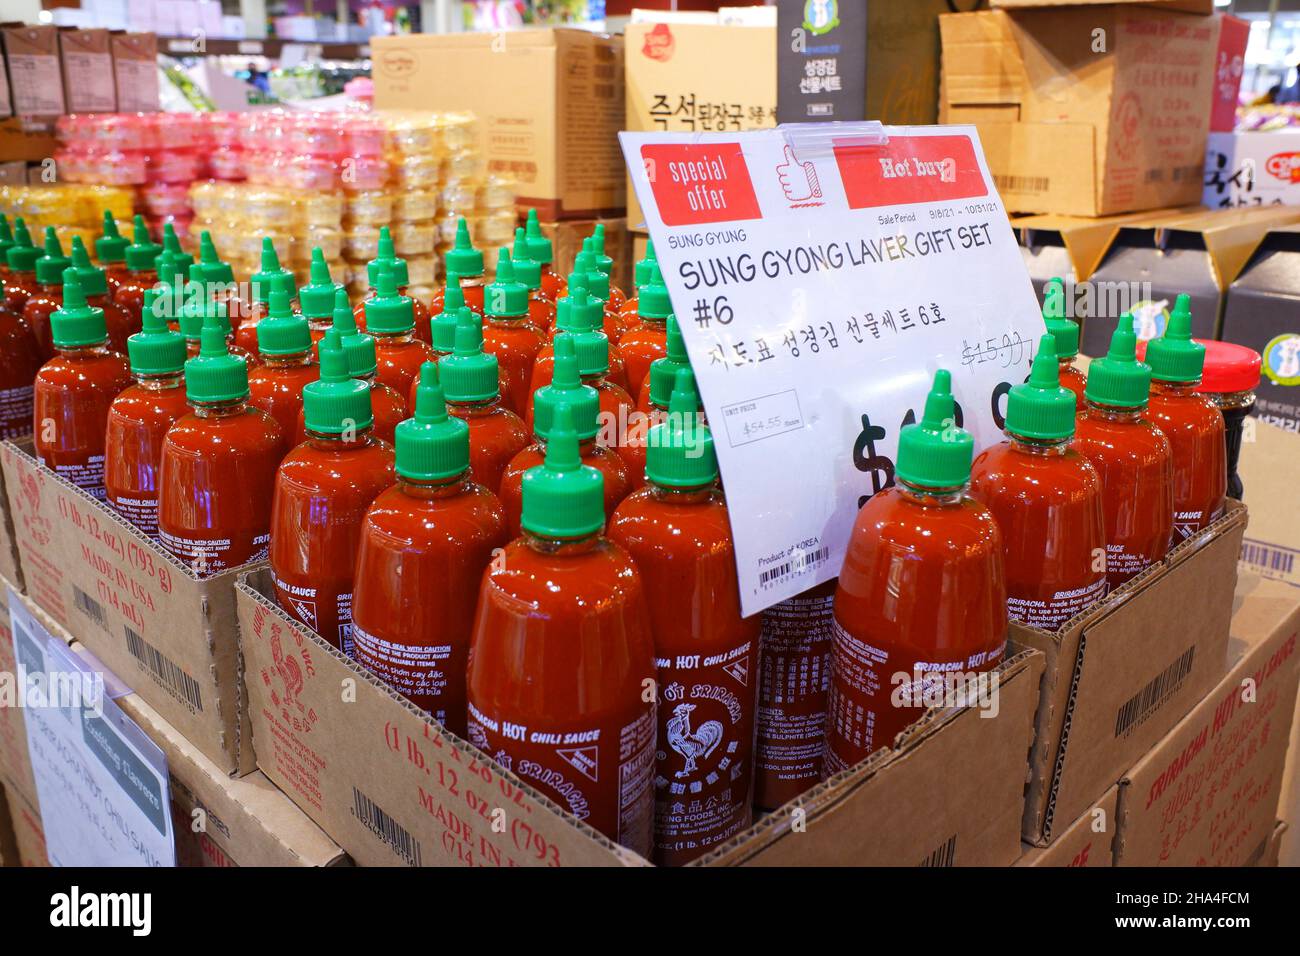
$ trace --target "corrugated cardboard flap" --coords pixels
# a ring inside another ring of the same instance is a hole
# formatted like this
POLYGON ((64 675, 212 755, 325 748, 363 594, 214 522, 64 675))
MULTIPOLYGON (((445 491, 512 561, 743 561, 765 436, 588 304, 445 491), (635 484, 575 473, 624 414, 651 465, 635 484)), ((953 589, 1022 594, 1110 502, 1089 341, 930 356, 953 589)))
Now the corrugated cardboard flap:
POLYGON ((1086 281, 1092 276, 1124 227, 1152 224, 1202 211, 1204 207, 1176 207, 1169 209, 1119 214, 1101 217, 1084 217, 1053 214, 1035 214, 1013 217, 1012 226, 1021 236, 1021 244, 1032 248, 1038 244, 1035 233, 1054 233, 1060 236, 1074 266, 1076 283, 1086 281))
POLYGON ((939 18, 943 65, 941 81, 941 99, 948 105, 1019 104, 1024 94, 1025 70, 1010 23, 1005 14, 984 12, 979 14, 942 14, 939 18))
POLYGON ((1240 274, 1271 230, 1277 227, 1300 223, 1300 207, 1258 207, 1254 208, 1208 211, 1177 218, 1160 226, 1159 242, 1162 246, 1175 239, 1172 234, 1181 232, 1197 234, 1209 254, 1214 280, 1220 291, 1225 291, 1240 274))
POLYGON ((1096 182, 1096 129, 1089 123, 980 121, 968 107, 951 107, 947 114, 949 122, 975 124, 999 194, 1008 208, 1035 209, 1046 212, 1083 201, 1092 209, 1097 209, 1096 182), (1072 157, 1071 163, 1061 163, 1062 152, 1072 157))

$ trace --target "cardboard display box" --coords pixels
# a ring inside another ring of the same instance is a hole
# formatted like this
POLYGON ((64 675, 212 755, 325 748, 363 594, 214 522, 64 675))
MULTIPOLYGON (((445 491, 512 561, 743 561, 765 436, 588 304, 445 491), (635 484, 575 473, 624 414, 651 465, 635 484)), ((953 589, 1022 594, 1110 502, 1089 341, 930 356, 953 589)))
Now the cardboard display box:
POLYGON ((124 112, 155 112, 161 108, 157 58, 158 54, 157 35, 150 32, 112 32, 113 75, 118 110, 124 112))
POLYGON ((572 268, 574 258, 580 250, 583 240, 590 236, 597 224, 604 224, 606 229, 606 252, 614 261, 614 273, 610 280, 630 296, 635 294, 631 287, 632 277, 632 265, 635 260, 632 250, 631 236, 626 227, 627 220, 623 218, 566 220, 539 223, 541 230, 552 242, 554 258, 551 266, 561 275, 567 277, 572 268))
POLYGON ((516 182, 519 208, 536 207, 544 220, 620 215, 624 204, 624 166, 616 135, 623 122, 623 38, 574 29, 541 29, 491 33, 415 34, 372 38, 375 107, 474 112, 489 171, 516 182))
POLYGON ((41 817, 38 809, 13 787, 5 784, 3 788, 6 802, 9 806, 10 819, 15 838, 18 865, 25 867, 49 867, 49 863, 41 817))
POLYGON ((1089 5, 1118 3, 1166 9, 1201 15, 1208 15, 1214 12, 1214 0, 990 0, 990 5, 995 8, 1012 9, 1022 9, 1065 6, 1070 5, 1085 6, 1089 5))
POLYGON ((1264 420, 1255 421, 1247 419, 1238 468, 1244 487, 1243 495, 1254 517, 1244 539, 1241 560, 1243 570, 1291 585, 1300 595, 1300 512, 1295 505, 1296 469, 1300 459, 1300 434, 1279 427, 1264 420))
MULTIPOLYGON (((20 116, 50 117, 66 113, 60 62, 59 29, 52 25, 8 25, 0 29, 3 40, 5 61, 8 68, 9 88, 13 114, 20 116)), ((22 158, 14 156, 0 156, 7 159, 22 158)))
POLYGON ((1023 825, 1023 840, 1044 847, 1087 809, 1216 684, 1223 674, 1238 556, 1247 520, 1246 507, 1230 501, 1225 516, 1175 548, 1161 561, 1052 633, 1012 623, 1011 638, 1019 645, 1036 648, 1046 656, 1046 668, 1038 710, 1023 825))
POLYGON ((1116 829, 1118 792, 1118 785, 1107 790, 1100 800, 1060 833, 1047 847, 1026 846, 1026 852, 1014 865, 1018 867, 1110 867, 1114 865, 1113 843, 1116 829))
MULTIPOLYGON (((616 845, 567 813, 435 722, 284 613, 275 605, 267 570, 249 571, 238 585, 240 624, 254 731, 262 770, 361 865, 645 865, 646 860, 616 845)), ((1041 671, 1040 654, 1016 652, 1002 665, 994 720, 968 707, 933 712, 910 730, 896 751, 884 751, 759 821, 751 830, 698 863, 702 865, 837 863, 1007 865, 1017 858, 1024 769, 1041 671), (951 780, 963 781, 955 799, 951 780)))
POLYGON ((1292 866, 1297 865, 1292 861, 1283 863, 1281 859, 1281 851, 1286 842, 1286 834, 1290 828, 1287 823, 1280 820, 1275 823, 1273 833, 1263 855, 1256 865, 1262 867, 1276 867, 1280 865, 1292 866))
POLYGON ((0 783, 0 867, 10 866, 15 867, 20 865, 17 840, 12 821, 12 812, 3 783, 0 783))
POLYGON ((68 113, 116 112, 117 104, 110 33, 106 28, 64 30, 60 32, 62 67, 68 113))
POLYGON ((1123 777, 1120 784, 1119 824, 1115 847, 1117 866, 1248 866, 1264 858, 1274 831, 1288 739, 1295 715, 1300 669, 1300 593, 1284 584, 1244 575, 1238 586, 1231 625, 1230 668, 1226 676, 1136 764, 1123 777))
POLYGON ((940 123, 975 124, 998 190, 1008 210, 1093 216, 1194 203, 1199 199, 1219 37, 1219 19, 1122 4, 948 14, 941 15, 942 60, 940 123))
POLYGON ((1277 130, 1269 132, 1214 132, 1209 135, 1205 162, 1203 202, 1206 206, 1221 208, 1249 207, 1275 205, 1300 205, 1300 131, 1277 130))
POLYGON ((226 773, 243 775, 257 766, 242 697, 233 585, 243 567, 202 579, 102 503, 41 465, 26 446, 4 441, 0 455, 28 596, 124 681, 226 773))
POLYGON ((0 120, 0 161, 23 163, 23 182, 27 181, 27 162, 38 162, 53 155, 58 146, 52 122, 45 118, 15 117, 0 120))

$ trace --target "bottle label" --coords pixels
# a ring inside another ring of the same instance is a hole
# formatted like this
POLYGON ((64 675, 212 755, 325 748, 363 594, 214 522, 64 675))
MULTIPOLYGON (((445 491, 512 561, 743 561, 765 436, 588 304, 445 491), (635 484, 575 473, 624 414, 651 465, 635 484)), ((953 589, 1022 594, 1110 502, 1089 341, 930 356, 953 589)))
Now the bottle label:
POLYGON ((654 807, 652 784, 655 754, 655 708, 649 704, 627 723, 616 723, 579 730, 515 723, 498 714, 481 712, 471 701, 468 708, 468 735, 470 742, 579 819, 628 848, 649 857, 654 807))
POLYGON ((155 541, 159 540, 158 525, 158 498, 148 499, 118 497, 108 501, 113 509, 124 519, 155 541))
POLYGON ((272 577, 277 590, 277 600, 283 610, 343 652, 349 659, 354 657, 354 643, 351 616, 352 596, 351 592, 333 594, 325 589, 288 583, 273 572, 272 577))
POLYGON ((13 439, 31 435, 33 427, 34 395, 34 386, 29 385, 23 387, 0 390, 0 439, 13 439))
POLYGON ((355 659, 396 691, 429 712, 441 723, 447 723, 446 705, 440 703, 447 695, 449 678, 446 665, 452 654, 452 645, 421 646, 396 643, 372 634, 354 623, 351 634, 355 659))
POLYGON ((1147 555, 1130 552, 1121 544, 1108 544, 1106 548, 1106 565, 1109 588, 1113 590, 1150 567, 1155 561, 1147 555))
POLYGON ((62 478, 82 489, 101 501, 105 500, 104 477, 105 456, 101 455, 90 456, 84 463, 73 463, 56 465, 53 470, 62 478))
POLYGON ((1224 508, 1220 508, 1213 514, 1203 510, 1174 511, 1174 532, 1172 539, 1171 546, 1175 546, 1205 528, 1223 514, 1224 508))
POLYGON ((1107 591, 1107 580, 1104 576, 1088 586, 1068 590, 1058 591, 1049 599, 1033 599, 1008 596, 1006 605, 1009 619, 1047 631, 1055 631, 1066 621, 1103 598, 1107 591))
POLYGON ((243 564, 264 561, 268 558, 270 536, 269 532, 252 537, 252 552, 245 557, 234 553, 234 544, 230 538, 219 537, 203 538, 176 535, 160 529, 159 542, 179 560, 187 564, 200 576, 213 575, 243 564))

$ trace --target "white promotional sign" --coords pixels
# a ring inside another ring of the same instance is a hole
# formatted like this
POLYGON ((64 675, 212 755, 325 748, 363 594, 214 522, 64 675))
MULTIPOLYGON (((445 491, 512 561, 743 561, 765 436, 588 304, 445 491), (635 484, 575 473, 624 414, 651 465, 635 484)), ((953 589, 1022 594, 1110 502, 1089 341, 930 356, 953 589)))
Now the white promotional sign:
POLYGON ((622 147, 712 425, 735 538, 743 613, 752 614, 838 575, 857 510, 871 496, 894 483, 898 430, 920 416, 935 370, 951 370, 959 424, 974 433, 977 450, 1000 440, 1006 392, 1025 379, 1044 324, 1024 265, 973 127, 886 127, 873 123, 799 125, 746 133, 620 133, 622 147))
POLYGON ((49 860, 54 866, 176 866, 168 773, 164 754, 107 696, 104 677, 50 634, 10 592, 9 599, 18 682, 49 860))

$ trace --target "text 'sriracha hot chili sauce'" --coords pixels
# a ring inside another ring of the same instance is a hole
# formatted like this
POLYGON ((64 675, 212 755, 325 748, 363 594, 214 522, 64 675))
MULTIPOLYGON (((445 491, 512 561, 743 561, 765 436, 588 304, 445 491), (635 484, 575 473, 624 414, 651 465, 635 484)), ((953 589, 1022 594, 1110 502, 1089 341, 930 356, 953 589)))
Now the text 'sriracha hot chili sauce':
POLYGON ((513 266, 507 248, 499 251, 497 271, 493 282, 486 288, 484 304, 484 351, 497 356, 502 400, 516 414, 526 416, 533 365, 544 343, 544 334, 528 317, 528 287, 514 280, 513 266))
POLYGON ((1174 505, 1172 456, 1169 442, 1160 429, 1146 415, 1151 376, 1150 367, 1135 360, 1136 337, 1131 313, 1121 315, 1106 357, 1093 361, 1089 368, 1086 409, 1078 418, 1075 447, 1090 460, 1102 480, 1106 535, 1108 588, 1112 591, 1163 558, 1170 546, 1174 505))
POLYGON ((835 596, 831 686, 828 697, 826 771, 829 776, 851 767, 878 749, 892 746, 898 734, 924 715, 926 702, 939 698, 946 705, 975 702, 982 674, 996 667, 1004 656, 1007 622, 1001 533, 991 511, 967 494, 973 451, 973 437, 955 424, 950 372, 939 369, 921 421, 900 432, 896 471, 898 485, 876 494, 858 511, 835 596))
POLYGON ((625 550, 601 534, 605 521, 603 476, 581 460, 570 405, 560 402, 554 410, 545 463, 528 471, 523 483, 523 535, 509 544, 483 577, 468 667, 469 741, 573 815, 629 849, 648 857, 652 846, 656 717, 654 652, 640 572, 625 550))
POLYGON ((1076 412, 1082 411, 1085 405, 1086 375, 1073 363, 1078 355, 1080 331, 1078 323, 1067 317, 1064 287, 1061 278, 1052 278, 1047 284, 1044 291, 1043 315, 1048 332, 1054 337, 1059 370, 1060 385, 1070 390, 1076 397, 1076 412))
POLYGON ((1106 594, 1105 537, 1101 480, 1088 460, 1070 445, 1075 429, 1075 397, 1060 384, 1054 336, 1043 335, 1028 382, 1013 387, 1008 395, 1005 425, 1007 439, 978 455, 971 469, 971 495, 991 510, 1003 535, 1008 618, 1051 632, 1106 594))
POLYGON ((647 596, 657 672, 658 700, 654 846, 656 864, 683 865, 739 833, 751 823, 754 732, 760 618, 741 616, 734 547, 710 430, 698 420, 699 403, 692 372, 683 370, 672 395, 669 420, 657 427, 650 444, 646 486, 622 501, 611 520, 608 536, 629 551, 641 575, 647 596))
POLYGON ((249 372, 250 404, 266 412, 276 419, 286 440, 295 434, 304 403, 304 388, 318 379, 319 369, 313 361, 311 332, 307 318, 290 311, 288 290, 280 288, 272 291, 268 315, 258 323, 256 331, 259 351, 260 364, 249 372))
POLYGON ((379 268, 376 296, 364 302, 366 332, 374 339, 378 364, 377 379, 401 395, 406 397, 423 361, 434 358, 432 347, 414 336, 413 299, 397 292, 396 277, 390 266, 386 263, 379 268))
POLYGON ((479 590, 487 566, 509 541, 503 510, 494 494, 471 477, 471 426, 449 413, 441 397, 438 379, 442 364, 427 363, 422 369, 414 416, 399 425, 396 437, 396 484, 381 493, 369 507, 363 524, 353 599, 353 647, 356 660, 460 737, 466 734, 466 670, 479 590))

